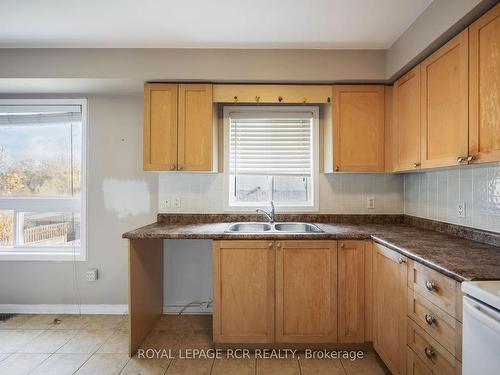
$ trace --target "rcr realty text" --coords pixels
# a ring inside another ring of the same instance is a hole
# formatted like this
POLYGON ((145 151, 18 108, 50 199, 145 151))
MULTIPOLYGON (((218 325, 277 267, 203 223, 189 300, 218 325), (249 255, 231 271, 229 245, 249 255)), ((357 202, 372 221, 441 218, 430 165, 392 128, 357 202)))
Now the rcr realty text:
POLYGON ((252 350, 246 349, 184 349, 177 350, 167 349, 138 349, 137 358, 159 359, 157 358, 174 359, 172 358, 186 359, 194 359, 198 358, 219 359, 225 358, 232 359, 257 358, 258 359, 279 359, 298 358, 302 357, 308 359, 312 358, 327 359, 347 359, 352 361, 364 358, 364 352, 360 350, 317 350, 307 349, 303 351, 299 351, 295 349, 256 349, 252 350))

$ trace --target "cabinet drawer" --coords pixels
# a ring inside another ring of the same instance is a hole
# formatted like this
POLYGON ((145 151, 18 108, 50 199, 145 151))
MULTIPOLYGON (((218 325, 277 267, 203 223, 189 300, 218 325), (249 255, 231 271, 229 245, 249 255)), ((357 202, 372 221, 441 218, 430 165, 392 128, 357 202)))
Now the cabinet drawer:
POLYGON ((409 290, 408 295, 408 316, 444 347, 453 355, 458 358, 461 358, 460 341, 461 343, 461 323, 432 303, 414 291, 409 290))
POLYGON ((459 370, 460 364, 448 351, 428 334, 414 322, 408 318, 408 330, 407 341, 408 345, 415 353, 435 374, 446 375, 456 374, 459 370))
POLYGON ((406 375, 432 375, 433 373, 431 369, 421 360, 411 348, 407 347, 407 371, 406 375))
POLYGON ((417 262, 412 261, 409 265, 408 270, 408 287, 424 297, 455 318, 461 321, 460 303, 461 295, 459 283, 417 262))

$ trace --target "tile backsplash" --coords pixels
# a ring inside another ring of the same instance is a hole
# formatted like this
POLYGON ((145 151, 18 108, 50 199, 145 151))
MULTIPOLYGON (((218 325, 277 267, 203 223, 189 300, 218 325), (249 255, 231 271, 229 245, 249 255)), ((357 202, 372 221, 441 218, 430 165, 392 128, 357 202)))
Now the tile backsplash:
POLYGON ((500 163, 463 166, 448 169, 408 174, 404 175, 404 213, 410 215, 497 232, 500 232, 500 163), (465 218, 460 218, 457 214, 457 206, 459 202, 465 202, 465 218))
MULTIPOLYGON (((388 174, 319 174, 319 181, 320 213, 348 213, 399 214, 403 212, 403 176, 388 174), (375 197, 375 209, 367 209, 367 197, 375 197)), ((159 212, 212 213, 223 213, 223 174, 193 174, 171 173, 159 173, 159 212), (175 196, 181 198, 181 208, 173 208, 172 201, 170 203, 171 208, 165 208, 163 202, 167 199, 171 199, 175 196)))

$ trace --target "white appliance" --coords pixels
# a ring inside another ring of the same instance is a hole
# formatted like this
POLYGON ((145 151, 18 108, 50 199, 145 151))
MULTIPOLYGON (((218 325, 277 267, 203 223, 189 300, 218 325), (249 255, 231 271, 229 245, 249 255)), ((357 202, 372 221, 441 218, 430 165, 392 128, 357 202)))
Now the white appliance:
POLYGON ((462 290, 464 294, 463 301, 463 359, 462 375, 496 375, 500 374, 500 281, 478 281, 476 282, 466 282, 462 283, 462 290))

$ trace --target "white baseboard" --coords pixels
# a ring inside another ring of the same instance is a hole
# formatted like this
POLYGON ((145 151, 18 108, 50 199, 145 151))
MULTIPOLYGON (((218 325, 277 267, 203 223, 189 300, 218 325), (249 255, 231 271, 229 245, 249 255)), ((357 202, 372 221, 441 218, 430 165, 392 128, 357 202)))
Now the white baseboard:
POLYGON ((0 313, 12 313, 35 314, 77 314, 81 312, 83 314, 128 314, 128 304, 84 304, 80 305, 74 304, 0 304, 0 313))
MULTIPOLYGON (((0 313, 38 314, 79 314, 81 311, 81 314, 128 314, 128 304, 84 304, 79 306, 75 304, 0 304, 0 313)), ((195 305, 187 308, 182 314, 212 314, 212 308, 206 308, 195 305)), ((163 308, 163 314, 178 314, 185 305, 165 305, 163 308)))

